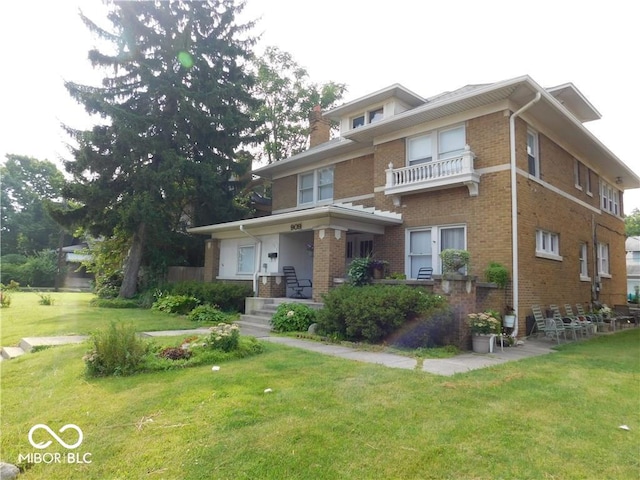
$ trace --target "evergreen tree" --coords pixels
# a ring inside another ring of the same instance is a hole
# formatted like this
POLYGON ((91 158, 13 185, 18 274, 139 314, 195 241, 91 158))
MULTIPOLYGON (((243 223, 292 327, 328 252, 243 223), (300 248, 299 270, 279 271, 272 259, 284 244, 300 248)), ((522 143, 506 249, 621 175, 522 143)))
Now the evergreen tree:
POLYGON ((129 297, 135 294, 140 266, 163 264, 173 248, 170 240, 185 231, 185 226, 220 222, 237 219, 240 213, 234 197, 239 188, 238 181, 251 165, 240 151, 243 145, 257 142, 252 114, 260 105, 251 94, 255 79, 246 69, 255 40, 247 34, 253 23, 237 24, 235 18, 245 5, 231 0, 181 1, 183 0, 110 3, 110 30, 104 29, 81 14, 84 23, 101 38, 111 44, 112 50, 104 53, 95 48, 88 53, 92 65, 109 71, 99 88, 67 82, 66 86, 72 97, 84 105, 88 113, 100 115, 107 121, 89 131, 66 129, 78 144, 71 149, 75 159, 64 164, 73 179, 65 189, 65 196, 80 203, 80 208, 58 214, 59 221, 84 226, 92 235, 110 237, 116 233, 130 237, 119 296, 129 297))

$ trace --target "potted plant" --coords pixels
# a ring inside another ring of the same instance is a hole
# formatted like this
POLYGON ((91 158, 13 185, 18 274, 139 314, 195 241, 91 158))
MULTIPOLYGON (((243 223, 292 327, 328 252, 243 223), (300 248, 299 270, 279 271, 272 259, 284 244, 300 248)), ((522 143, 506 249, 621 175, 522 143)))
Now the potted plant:
POLYGON ((477 353, 488 353, 492 334, 497 336, 501 331, 501 325, 500 314, 494 311, 488 310, 484 312, 468 314, 468 323, 472 336, 472 341, 473 351, 477 353))
POLYGON ((490 262, 489 265, 485 271, 485 277, 488 282, 494 283, 500 288, 506 288, 509 281, 509 272, 506 267, 501 264, 497 262, 490 262))
POLYGON ((380 279, 384 277, 384 273, 387 266, 388 262, 384 260, 371 259, 369 265, 371 269, 373 278, 376 279, 380 279))
POLYGON ((465 250, 453 249, 445 249, 440 254, 442 262, 442 270, 443 274, 450 273, 461 273, 460 270, 468 266, 470 258, 469 252, 465 250))
POLYGON ((514 328, 516 319, 516 313, 512 306, 507 305, 505 310, 505 314, 503 318, 503 326, 509 328, 514 328))

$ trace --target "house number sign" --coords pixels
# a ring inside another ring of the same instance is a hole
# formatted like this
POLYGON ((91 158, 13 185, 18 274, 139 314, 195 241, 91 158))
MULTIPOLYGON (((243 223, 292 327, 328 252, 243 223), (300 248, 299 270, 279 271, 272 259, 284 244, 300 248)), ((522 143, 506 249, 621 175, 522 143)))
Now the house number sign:
POLYGON ((301 230, 302 228, 302 224, 300 223, 295 223, 290 225, 290 230, 294 231, 297 230, 301 230))

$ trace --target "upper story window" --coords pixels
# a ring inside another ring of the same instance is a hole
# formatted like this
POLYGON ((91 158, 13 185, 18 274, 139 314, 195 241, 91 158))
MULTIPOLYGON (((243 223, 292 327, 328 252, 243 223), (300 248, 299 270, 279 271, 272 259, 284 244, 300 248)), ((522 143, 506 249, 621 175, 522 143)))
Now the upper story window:
POLYGON ((588 249, 586 243, 582 243, 580 246, 579 256, 580 268, 580 279, 586 281, 590 280, 588 273, 588 249))
POLYGON ((536 256, 558 260, 562 260, 559 250, 559 234, 542 230, 536 230, 536 256))
POLYGON ((581 162, 576 159, 574 159, 574 182, 575 186, 577 189, 582 190, 583 189, 582 184, 582 172, 584 168, 581 163, 581 162))
POLYGON ((351 118, 351 129, 355 129, 381 120, 384 118, 384 107, 378 107, 358 115, 351 118))
POLYGON ((312 205, 317 203, 330 202, 333 198, 333 167, 328 167, 299 175, 298 180, 298 205, 312 205))
POLYGON ((617 189, 605 182, 601 182, 601 208, 605 211, 615 215, 620 215, 619 200, 619 192, 617 189))
POLYGON ((532 130, 527 130, 527 147, 528 169, 528 173, 531 175, 540 178, 540 167, 539 150, 538 133, 532 130))
POLYGON ((587 195, 593 196, 592 192, 591 175, 591 169, 587 168, 586 171, 586 177, 585 188, 587 195))
POLYGON ((604 276, 610 276, 609 261, 609 244, 598 243, 598 274, 604 276))
POLYGON ((463 153, 466 141, 465 130, 464 124, 456 127, 439 130, 407 139, 407 161, 409 165, 414 165, 427 162, 434 160, 440 160, 457 156, 463 153))

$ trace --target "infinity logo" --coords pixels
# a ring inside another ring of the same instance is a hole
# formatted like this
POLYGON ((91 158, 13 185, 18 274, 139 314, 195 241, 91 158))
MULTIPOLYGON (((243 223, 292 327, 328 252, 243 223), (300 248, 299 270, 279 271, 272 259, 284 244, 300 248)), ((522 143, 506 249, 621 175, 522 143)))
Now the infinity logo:
POLYGON ((28 436, 29 441, 34 448, 40 449, 44 449, 48 447, 52 444, 51 440, 45 441, 47 442, 34 443, 33 434, 37 429, 43 429, 47 431, 59 444, 68 449, 75 449, 83 442, 83 432, 76 424, 68 424, 62 427, 59 431, 59 434, 69 429, 75 430, 78 434, 78 439, 76 443, 72 444, 67 444, 52 430, 46 424, 36 424, 30 430, 28 436))

